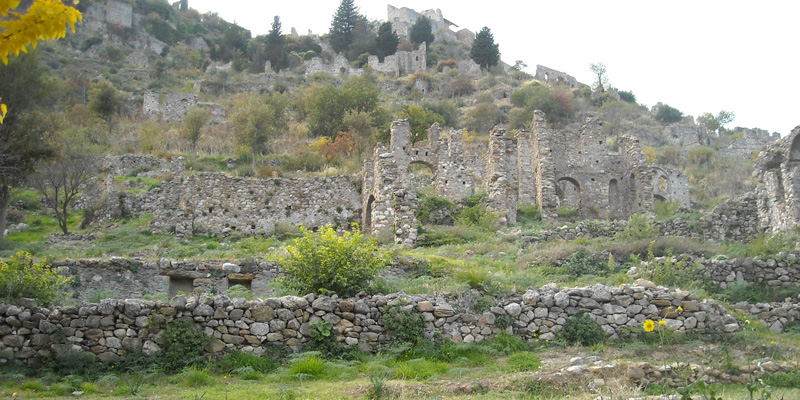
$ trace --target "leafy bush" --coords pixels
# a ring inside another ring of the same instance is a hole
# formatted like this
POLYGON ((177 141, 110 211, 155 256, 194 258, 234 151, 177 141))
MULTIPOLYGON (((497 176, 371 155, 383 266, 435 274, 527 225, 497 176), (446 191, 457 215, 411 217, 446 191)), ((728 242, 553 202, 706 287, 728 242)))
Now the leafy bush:
POLYGON ((661 221, 669 219, 675 214, 680 206, 680 203, 677 201, 671 202, 663 200, 657 200, 654 205, 655 215, 657 219, 661 221))
POLYGON ((386 309, 383 318, 384 326, 388 333, 390 333, 396 341, 403 343, 414 343, 419 339, 424 337, 424 319, 422 314, 414 309, 404 309, 400 307, 394 306, 386 309))
POLYGON ((291 375, 297 377, 302 376, 316 378, 321 376, 327 371, 327 364, 322 358, 317 355, 311 354, 306 354, 298 358, 294 359, 290 361, 290 371, 291 375))
POLYGON ((607 271, 607 263, 600 257, 593 255, 585 249, 580 249, 563 260, 560 268, 561 272, 575 277, 579 277, 585 275, 604 275, 607 271))
POLYGON ((304 293, 328 291, 344 296, 352 296, 360 291, 368 288, 371 282, 380 270, 386 268, 390 258, 380 251, 374 240, 366 238, 360 233, 358 226, 354 224, 353 230, 340 236, 329 226, 321 228, 315 233, 301 227, 302 237, 293 240, 294 244, 286 247, 288 255, 279 260, 285 274, 281 281, 286 287, 304 293))
POLYGON ((616 234, 616 239, 621 240, 635 240, 651 238, 657 235, 658 232, 651 219, 646 214, 636 214, 630 215, 626 228, 622 231, 616 234))
POLYGON ((319 352, 327 358, 351 359, 354 357, 356 348, 348 346, 340 342, 336 341, 336 336, 332 325, 329 322, 322 320, 310 322, 311 340, 306 345, 305 349, 319 352))
POLYGON ((202 331, 197 329, 191 324, 185 320, 181 319, 170 323, 161 338, 162 342, 162 347, 156 355, 157 361, 165 372, 172 373, 179 371, 186 367, 198 364, 205 361, 204 354, 204 348, 211 339, 202 331))
POLYGON ((535 353, 527 351, 520 351, 522 352, 517 352, 510 355, 507 362, 507 368, 512 372, 524 372, 537 370, 541 365, 541 358, 535 353))
POLYGON ((565 323, 560 336, 570 345, 578 343, 584 346, 590 346, 604 342, 606 339, 606 334, 597 322, 587 315, 581 313, 574 316, 565 323))
POLYGON ((630 103, 636 103, 636 96, 630 91, 618 91, 621 100, 630 103))
POLYGON ((446 198, 435 196, 422 196, 420 200, 419 205, 415 213, 421 225, 430 223, 438 225, 448 224, 452 224, 452 219, 448 221, 448 217, 452 218, 452 216, 455 209, 453 202, 446 198), (443 214, 441 218, 432 218, 432 213, 443 214))
POLYGON ((665 104, 660 107, 655 117, 659 121, 667 124, 671 123, 678 122, 683 119, 683 112, 677 109, 665 104))
POLYGON ((40 262, 34 262, 31 253, 20 251, 10 257, 7 263, 0 260, 0 299, 7 304, 19 298, 34 298, 39 304, 46 305, 66 296, 63 290, 72 280, 61 276, 50 266, 40 262))

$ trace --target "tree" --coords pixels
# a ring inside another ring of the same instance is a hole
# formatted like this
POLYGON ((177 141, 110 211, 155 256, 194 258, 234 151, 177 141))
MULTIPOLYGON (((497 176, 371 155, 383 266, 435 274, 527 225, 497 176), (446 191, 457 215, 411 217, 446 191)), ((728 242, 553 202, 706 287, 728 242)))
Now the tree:
POLYGON ((412 26, 409 34, 411 43, 418 44, 425 42, 428 49, 435 39, 434 35, 432 31, 432 26, 430 21, 427 17, 421 16, 423 17, 418 18, 412 26))
POLYGON ((636 98, 635 94, 631 91, 622 91, 621 89, 618 93, 620 97, 621 100, 630 103, 636 104, 636 98))
POLYGON ((360 15, 357 8, 354 4, 354 0, 342 0, 334 16, 330 30, 330 42, 333 48, 337 52, 347 51, 353 42, 354 38, 353 32, 360 15))
POLYGON ((488 27, 484 27, 477 33, 470 52, 470 56, 474 61, 480 65, 482 69, 487 69, 498 64, 500 59, 499 45, 494 42, 494 39, 492 34, 488 27))
POLYGON ((348 111, 371 113, 377 109, 380 92, 380 88, 373 84, 365 77, 354 77, 347 80, 339 90, 332 85, 312 86, 305 96, 304 110, 307 114, 309 130, 313 136, 327 136, 333 138, 339 131, 346 131, 346 127, 342 121, 348 111))
POLYGON ((239 145, 246 146, 255 156, 265 153, 270 140, 286 129, 287 123, 285 113, 287 101, 284 95, 277 94, 264 101, 256 95, 249 95, 231 116, 236 140, 239 145))
POLYGON ((602 62, 590 64, 590 69, 596 76, 594 83, 594 89, 601 92, 605 92, 605 87, 608 83, 607 70, 606 66, 602 62))
POLYGON ((0 92, 12 106, 8 111, 4 123, 0 127, 0 239, 2 239, 5 229, 8 203, 10 199, 10 187, 20 183, 33 171, 34 164, 39 160, 51 157, 54 153, 49 139, 56 125, 50 115, 35 112, 36 108, 48 106, 51 99, 47 96, 45 80, 34 53, 14 57, 7 65, 0 65, 0 92))
POLYGON ((401 110, 398 114, 398 118, 403 118, 409 120, 411 132, 411 141, 414 143, 426 139, 428 130, 434 123, 444 124, 445 122, 443 117, 428 109, 414 105, 403 105, 401 110))
POLYGON ((266 38, 265 55, 265 60, 270 61, 273 71, 278 72, 288 65, 288 55, 285 44, 285 38, 281 31, 281 24, 279 16, 275 16, 272 25, 271 29, 266 38))
POLYGON ((113 129, 113 118, 119 111, 122 105, 122 99, 119 93, 112 83, 104 79, 102 79, 92 85, 89 94, 89 107, 95 114, 106 122, 108 126, 110 136, 113 129))
POLYGON ((735 117, 735 113, 722 110, 715 116, 710 113, 705 113, 698 117, 698 122, 703 124, 710 130, 716 132, 724 129, 724 125, 725 125, 733 121, 735 117))
POLYGON ((668 124, 677 122, 683 119, 683 113, 679 110, 668 105, 661 105, 655 117, 660 122, 668 124))
POLYGON ((197 145, 202 129, 210 119, 210 115, 208 111, 201 108, 195 107, 188 111, 184 118, 184 122, 182 128, 182 135, 191 142, 193 152, 197 153, 197 145))
POLYGON ((397 50, 397 46, 399 45, 399 36, 393 31, 391 22, 385 22, 380 25, 376 41, 376 50, 380 61, 383 62, 384 58, 389 55, 395 54, 397 50))
MULTIPOLYGON (((26 54, 28 45, 35 49, 39 40, 54 40, 65 36, 68 25, 73 33, 75 23, 82 20, 82 15, 77 9, 66 5, 61 0, 38 0, 33 2, 24 14, 21 10, 15 10, 22 0, 7 0, 0 2, 0 60, 7 66, 9 62, 9 54, 19 55, 20 51, 26 54)), ((6 104, 0 104, 0 125, 4 122, 8 109, 6 104)), ((0 98, 7 94, 0 92, 0 98)))
POLYGON ((30 182, 42 195, 46 205, 52 209, 57 220, 59 227, 65 235, 68 234, 68 221, 70 208, 73 201, 80 192, 81 187, 91 178, 95 168, 95 158, 83 149, 67 146, 62 155, 51 161, 41 161, 36 165, 37 172, 31 176, 30 182))

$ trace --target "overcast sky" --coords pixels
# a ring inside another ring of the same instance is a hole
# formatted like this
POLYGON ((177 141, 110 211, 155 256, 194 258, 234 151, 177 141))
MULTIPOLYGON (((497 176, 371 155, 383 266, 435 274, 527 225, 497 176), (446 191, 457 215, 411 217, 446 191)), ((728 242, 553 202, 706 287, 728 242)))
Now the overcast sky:
MULTIPOLYGON (((633 0, 629 1, 565 0, 538 1, 398 0, 388 4, 420 10, 440 8, 444 17, 463 28, 476 32, 485 26, 490 28, 499 47, 503 61, 513 65, 516 60, 523 60, 532 74, 537 63, 570 74, 590 85, 593 79, 589 66, 593 61, 606 63, 611 86, 632 91, 639 102, 651 106, 659 102, 668 104, 696 117, 704 112, 733 111, 737 119, 728 127, 740 126, 765 129, 786 136, 800 121, 800 80, 795 76, 800 65, 799 33, 796 20, 800 14, 800 1, 683 0, 663 1, 633 0)), ((274 15, 280 16, 284 33, 289 33, 293 26, 300 33, 325 34, 328 30, 340 0, 189 0, 189 5, 202 13, 211 11, 250 30, 254 36, 267 33, 274 15)), ((371 20, 387 20, 387 2, 371 0, 356 0, 355 5, 371 20)))

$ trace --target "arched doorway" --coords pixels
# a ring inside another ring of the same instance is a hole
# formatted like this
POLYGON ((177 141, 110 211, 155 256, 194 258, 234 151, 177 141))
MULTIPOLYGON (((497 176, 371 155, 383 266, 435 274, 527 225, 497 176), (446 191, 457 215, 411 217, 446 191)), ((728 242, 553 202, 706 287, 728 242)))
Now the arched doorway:
POLYGON ((370 195, 364 212, 364 222, 362 227, 363 233, 371 233, 373 230, 372 222, 373 204, 376 198, 372 195, 370 195))
POLYGON ((432 196, 436 194, 435 183, 436 185, 436 175, 435 170, 432 165, 424 161, 413 161, 409 164, 408 171, 408 175, 410 187, 413 190, 420 196, 432 196))
POLYGON ((566 177, 562 177, 556 183, 556 192, 559 199, 561 207, 571 208, 576 210, 580 210, 580 185, 574 178, 566 177))

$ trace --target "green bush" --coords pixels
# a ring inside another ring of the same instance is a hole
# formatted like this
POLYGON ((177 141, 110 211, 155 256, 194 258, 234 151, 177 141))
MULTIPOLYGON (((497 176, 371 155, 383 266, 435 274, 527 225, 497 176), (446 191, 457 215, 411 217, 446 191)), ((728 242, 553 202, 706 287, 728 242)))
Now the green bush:
POLYGON ((383 318, 384 326, 387 332, 391 334, 394 339, 398 342, 405 343, 414 343, 419 339, 424 337, 424 318, 422 314, 414 309, 404 309, 400 307, 395 306, 386 308, 383 318))
POLYGON ((679 110, 668 105, 662 105, 659 109, 657 115, 656 113, 655 119, 659 121, 667 124, 681 121, 683 117, 683 113, 679 110))
POLYGON ((432 219, 431 214, 436 212, 445 214, 445 218, 450 217, 452 218, 455 208, 453 202, 446 198, 435 196, 422 196, 420 200, 419 205, 415 213, 421 225, 422 224, 430 224, 430 223, 438 225, 446 224, 451 221, 440 219, 432 219))
POLYGON ((281 280, 286 287, 304 293, 315 293, 323 291, 333 292, 343 296, 352 296, 362 290, 368 289, 371 282, 380 270, 386 268, 389 261, 389 256, 380 251, 374 240, 365 238, 354 223, 352 231, 339 235, 329 226, 320 228, 316 233, 301 227, 302 237, 293 240, 294 244, 286 247, 288 255, 279 259, 285 275, 281 280))
POLYGON ((541 219, 541 212, 539 209, 538 205, 529 203, 523 203, 518 205, 517 214, 517 222, 520 224, 527 224, 542 220, 541 219))
POLYGON ((637 213, 630 216, 625 229, 615 235, 616 239, 623 240, 635 240, 651 238, 657 236, 658 232, 657 228, 655 227, 651 218, 644 214, 637 213))
POLYGON ((606 339, 606 334, 597 322, 587 315, 581 313, 574 316, 565 323, 561 333, 561 338, 571 345, 578 343, 584 346, 590 346, 604 342, 606 339))
POLYGON ((310 322, 310 328, 311 340, 305 344, 304 350, 318 351, 327 358, 332 359, 336 358, 341 359, 352 359, 355 355, 356 348, 348 346, 336 340, 336 336, 332 325, 329 322, 322 320, 310 322))
POLYGON ((205 362, 204 353, 204 348, 211 339, 202 331, 197 329, 188 321, 181 319, 171 322, 161 337, 162 347, 156 355, 156 360, 165 372, 172 373, 182 370, 186 367, 196 365, 205 362))
POLYGON ((7 304, 19 298, 34 298, 39 304, 47 305, 65 296, 64 289, 71 281, 71 279, 61 276, 50 266, 40 262, 34 262, 31 253, 20 251, 10 257, 7 263, 0 260, 0 299, 7 304))
POLYGON ((604 275, 607 271, 608 263, 598 256, 592 254, 585 249, 580 249, 563 260, 559 269, 562 273, 577 277, 585 275, 604 275))

